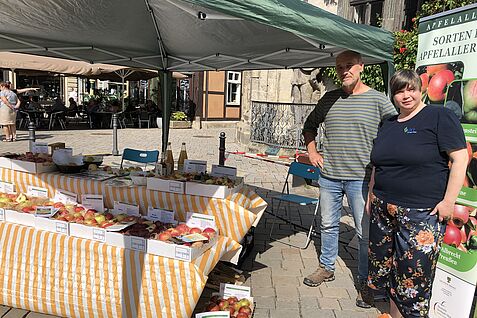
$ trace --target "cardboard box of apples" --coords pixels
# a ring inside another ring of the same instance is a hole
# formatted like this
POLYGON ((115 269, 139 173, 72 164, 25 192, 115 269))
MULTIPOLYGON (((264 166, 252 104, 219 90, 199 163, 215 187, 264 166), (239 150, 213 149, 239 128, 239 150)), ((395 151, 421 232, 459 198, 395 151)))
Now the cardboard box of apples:
POLYGON ((186 223, 181 223, 174 227, 169 228, 159 233, 156 233, 153 238, 148 239, 147 244, 147 253, 180 260, 190 262, 201 255, 207 250, 216 244, 218 234, 214 216, 207 215, 196 213, 187 213, 186 223))
POLYGON ((196 314, 195 318, 215 317, 232 318, 249 318, 253 317, 254 302, 252 297, 250 287, 230 284, 224 284, 222 283, 220 287, 220 292, 213 295, 206 307, 204 312, 196 314))

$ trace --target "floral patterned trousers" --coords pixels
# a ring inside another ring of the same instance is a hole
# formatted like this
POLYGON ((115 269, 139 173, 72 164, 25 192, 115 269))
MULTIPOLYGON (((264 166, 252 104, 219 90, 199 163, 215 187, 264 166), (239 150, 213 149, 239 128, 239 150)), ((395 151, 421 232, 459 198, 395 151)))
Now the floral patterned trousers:
POLYGON ((437 215, 430 215, 432 208, 419 209, 402 207, 387 203, 373 196, 371 208, 369 240, 369 255, 368 286, 374 289, 386 289, 404 317, 427 317, 432 286, 438 254, 445 230, 445 225, 439 222, 437 215))

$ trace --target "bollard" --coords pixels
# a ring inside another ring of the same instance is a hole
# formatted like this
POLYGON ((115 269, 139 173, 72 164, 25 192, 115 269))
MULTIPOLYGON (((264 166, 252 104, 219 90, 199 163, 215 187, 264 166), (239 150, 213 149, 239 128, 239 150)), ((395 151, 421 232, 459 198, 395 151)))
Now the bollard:
POLYGON ((219 165, 224 165, 225 163, 225 149, 226 151, 225 144, 225 138, 226 140, 225 133, 223 132, 220 133, 219 142, 219 165))
POLYGON ((117 115, 115 112, 112 116, 113 135, 113 144, 112 155, 117 156, 119 155, 118 147, 117 130, 117 126, 118 124, 117 119, 117 115))
POLYGON ((28 125, 28 133, 29 147, 29 151, 32 152, 33 150, 33 144, 35 143, 36 139, 36 129, 35 125, 33 121, 30 121, 28 125))

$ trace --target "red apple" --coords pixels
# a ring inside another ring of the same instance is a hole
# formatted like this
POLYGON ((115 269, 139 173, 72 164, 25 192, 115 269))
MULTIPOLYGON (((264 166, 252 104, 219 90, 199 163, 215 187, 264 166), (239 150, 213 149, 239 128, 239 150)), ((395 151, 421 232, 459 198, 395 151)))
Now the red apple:
POLYGON ((79 206, 75 206, 74 208, 74 212, 81 212, 85 210, 84 207, 79 206))
POLYGON ((200 228, 194 227, 195 228, 191 228, 189 232, 190 234, 201 233, 202 233, 202 230, 200 228))
POLYGON ((429 75, 426 73, 424 73, 420 75, 421 83, 421 92, 425 92, 427 90, 429 82, 429 75))
POLYGON ((443 241, 445 244, 452 245, 456 247, 460 245, 461 243, 461 234, 460 229, 450 224, 448 224, 446 230, 443 241))
POLYGON ((163 233, 158 234, 157 238, 161 241, 166 241, 171 238, 171 234, 167 231, 165 232, 161 232, 163 233))
POLYGON ((59 208, 64 207, 64 204, 61 202, 57 202, 52 205, 56 208, 59 208))
POLYGON ((454 74, 449 70, 442 70, 434 75, 429 82, 428 91, 427 89, 429 99, 434 102, 442 102, 445 98, 446 90, 448 85, 454 80, 454 74))
POLYGON ((247 313, 241 312, 241 313, 239 312, 236 317, 237 318, 249 318, 249 315, 247 313))
POLYGON ((230 297, 227 299, 227 300, 230 305, 234 305, 237 301, 238 303, 238 298, 234 296, 230 297))
POLYGON ((205 228, 202 232, 202 234, 208 234, 208 237, 213 237, 218 233, 214 230, 216 229, 210 228, 205 228))
POLYGON ((439 64, 435 65, 431 65, 427 66, 426 71, 429 76, 432 76, 437 73, 443 70, 447 70, 447 64, 439 64))
POLYGON ((72 214, 68 214, 63 217, 67 220, 65 221, 71 222, 76 219, 75 218, 72 214))
POLYGON ((452 216, 452 220, 455 225, 459 228, 461 228, 468 221, 469 217, 469 209, 468 207, 457 204, 455 204, 454 207, 454 211, 452 216))
POLYGON ((178 230, 174 228, 171 228, 167 230, 172 237, 176 237, 181 235, 181 234, 178 230))
POLYGON ((111 220, 115 217, 114 216, 113 214, 108 212, 109 213, 105 213, 105 219, 107 220, 111 220))
POLYGON ((239 313, 247 313, 245 314, 250 315, 252 311, 250 307, 248 306, 244 306, 239 309, 239 313))
POLYGON ((229 305, 228 301, 224 300, 221 300, 218 305, 220 309, 224 311, 228 311, 229 305))
POLYGON ((93 219, 95 218, 95 214, 97 211, 92 209, 88 209, 84 215, 85 220, 93 219))
POLYGON ((176 229, 182 234, 180 235, 188 234, 190 229, 185 223, 182 223, 178 225, 177 224, 176 229))
POLYGON ((30 214, 35 212, 35 208, 31 207, 24 207, 23 209, 22 207, 22 212, 26 213, 30 213, 30 214))

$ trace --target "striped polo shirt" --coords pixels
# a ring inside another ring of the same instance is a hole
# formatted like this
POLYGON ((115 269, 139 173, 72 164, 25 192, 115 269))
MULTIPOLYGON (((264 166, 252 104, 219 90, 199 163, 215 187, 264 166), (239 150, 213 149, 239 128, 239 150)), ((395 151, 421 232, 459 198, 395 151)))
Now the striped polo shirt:
POLYGON ((324 163, 322 173, 327 178, 342 180, 369 180, 371 168, 370 161, 370 153, 381 121, 397 113, 395 108, 384 94, 372 89, 360 94, 347 94, 341 88, 326 93, 320 100, 305 122, 303 132, 307 131, 316 134, 318 125, 324 122, 323 151, 324 163))

